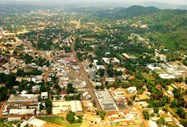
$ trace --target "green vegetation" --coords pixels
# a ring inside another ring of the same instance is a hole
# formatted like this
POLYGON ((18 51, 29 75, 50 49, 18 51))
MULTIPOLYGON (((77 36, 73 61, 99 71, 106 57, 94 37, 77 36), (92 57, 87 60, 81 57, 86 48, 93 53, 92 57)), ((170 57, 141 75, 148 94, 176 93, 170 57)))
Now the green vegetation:
POLYGON ((70 111, 66 116, 66 120, 70 123, 72 124, 73 123, 82 123, 82 116, 77 116, 76 117, 75 113, 70 111), (77 119, 75 118, 77 117, 77 119))
POLYGON ((47 113, 47 114, 51 114, 52 108, 52 104, 51 100, 47 99, 45 101, 45 105, 47 113))
POLYGON ((96 115, 99 115, 103 121, 105 118, 106 112, 105 111, 101 111, 97 110, 96 113, 96 115))
POLYGON ((64 120, 63 118, 59 117, 41 117, 39 118, 45 121, 46 121, 60 125, 67 127, 80 127, 80 124, 79 123, 71 124, 65 121, 64 120))
POLYGON ((148 112, 148 111, 143 110, 143 115, 146 120, 149 120, 150 116, 148 112))
POLYGON ((10 127, 4 123, 4 120, 6 119, 0 119, 0 127, 10 127))

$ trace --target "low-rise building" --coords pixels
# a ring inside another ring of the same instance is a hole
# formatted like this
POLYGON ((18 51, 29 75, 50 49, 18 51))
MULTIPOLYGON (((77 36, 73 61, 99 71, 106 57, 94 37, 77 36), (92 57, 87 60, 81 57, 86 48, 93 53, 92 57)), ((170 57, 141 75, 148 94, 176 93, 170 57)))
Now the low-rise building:
POLYGON ((34 117, 31 117, 28 121, 28 126, 35 127, 41 127, 45 126, 46 122, 46 121, 41 120, 34 117))
POLYGON ((41 95, 41 99, 47 99, 48 97, 48 92, 42 92, 41 95))
POLYGON ((9 112, 10 115, 28 115, 35 114, 36 109, 10 109, 9 112))
POLYGON ((54 114, 59 114, 65 111, 71 110, 73 112, 82 112, 82 105, 80 101, 76 100, 74 101, 53 101, 52 104, 53 105, 52 112, 54 114))
POLYGON ((137 92, 137 88, 135 87, 131 87, 127 88, 127 91, 130 93, 136 93, 137 92))
POLYGON ((13 95, 14 94, 10 95, 10 98, 9 96, 8 102, 38 102, 38 99, 39 95, 37 94, 25 94, 13 95))

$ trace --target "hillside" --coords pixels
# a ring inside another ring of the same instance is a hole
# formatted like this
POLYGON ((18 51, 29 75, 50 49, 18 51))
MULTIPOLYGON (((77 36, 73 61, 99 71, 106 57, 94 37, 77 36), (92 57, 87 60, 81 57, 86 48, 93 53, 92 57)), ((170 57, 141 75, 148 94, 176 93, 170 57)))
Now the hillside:
POLYGON ((180 50, 184 51, 187 50, 187 11, 183 10, 163 10, 159 12, 158 13, 146 16, 140 17, 138 18, 142 20, 143 20, 144 23, 148 24, 150 29, 148 34, 146 35, 157 45, 164 46, 169 49, 174 50, 180 50))
POLYGON ((156 13, 160 11, 158 8, 152 7, 151 7, 135 6, 137 5, 133 6, 132 6, 128 8, 126 8, 114 13, 116 18, 131 18, 141 16, 143 16, 156 13))
POLYGON ((177 10, 165 9, 161 10, 157 8, 153 7, 132 6, 128 8, 116 8, 112 10, 102 10, 98 11, 93 15, 102 18, 107 18, 115 20, 121 20, 132 19, 135 21, 143 21, 143 23, 148 25, 149 26, 149 30, 141 33, 138 33, 149 38, 155 45, 164 47, 174 51, 178 50, 185 51, 187 50, 187 10, 177 10))

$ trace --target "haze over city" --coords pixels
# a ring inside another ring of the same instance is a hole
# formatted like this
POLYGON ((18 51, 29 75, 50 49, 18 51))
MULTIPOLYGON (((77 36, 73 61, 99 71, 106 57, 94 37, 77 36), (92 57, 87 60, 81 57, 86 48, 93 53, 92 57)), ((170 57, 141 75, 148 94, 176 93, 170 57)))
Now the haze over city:
POLYGON ((38 5, 57 5, 72 4, 76 4, 84 6, 84 5, 91 6, 99 6, 97 5, 104 6, 102 5, 111 6, 124 6, 137 5, 154 6, 154 5, 159 7, 164 8, 163 5, 165 5, 165 8, 177 8, 176 5, 178 5, 182 6, 187 5, 187 1, 185 0, 164 0, 166 1, 160 0, 127 0, 94 0, 89 1, 87 0, 0 0, 0 2, 9 3, 22 3, 26 4, 26 3, 38 5))

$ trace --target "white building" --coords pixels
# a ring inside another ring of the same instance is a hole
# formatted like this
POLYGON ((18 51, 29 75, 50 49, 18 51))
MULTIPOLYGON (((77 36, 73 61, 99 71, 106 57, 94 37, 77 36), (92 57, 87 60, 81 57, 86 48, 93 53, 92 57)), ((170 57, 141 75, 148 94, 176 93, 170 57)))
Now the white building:
POLYGON ((130 93, 136 93, 137 91, 136 87, 130 87, 126 89, 128 90, 127 91, 130 93))
POLYGON ((72 113, 73 112, 82 112, 82 106, 80 101, 71 101, 70 103, 72 113))
POLYGON ((43 99, 47 99, 48 97, 48 92, 42 92, 41 95, 42 100, 43 99))

